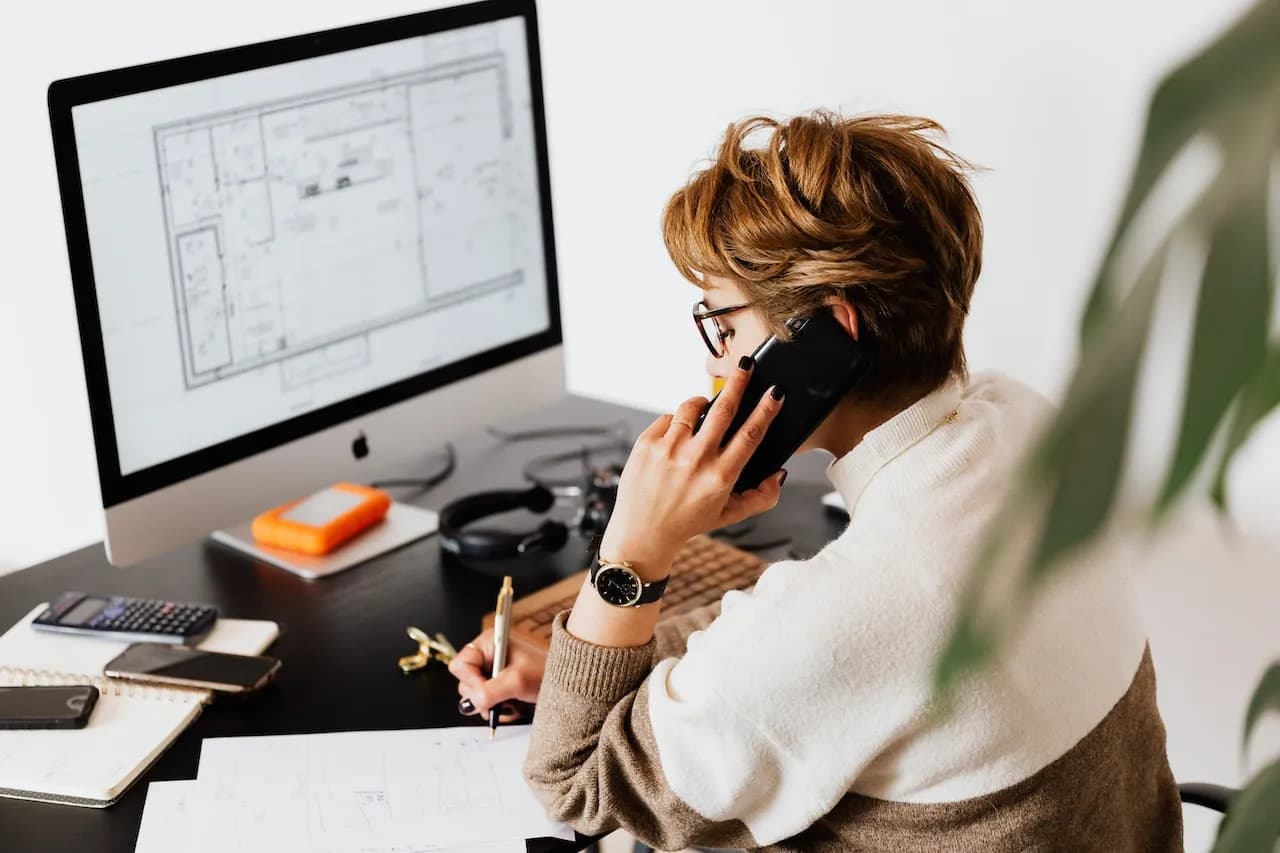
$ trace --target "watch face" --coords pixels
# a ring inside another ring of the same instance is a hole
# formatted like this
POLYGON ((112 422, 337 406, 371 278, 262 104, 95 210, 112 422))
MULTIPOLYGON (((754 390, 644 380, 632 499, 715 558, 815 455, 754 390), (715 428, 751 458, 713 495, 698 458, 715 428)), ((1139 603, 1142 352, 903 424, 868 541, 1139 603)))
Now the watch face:
POLYGON ((642 589, 639 577, 625 567, 609 566, 603 568, 597 573, 595 585, 598 593, 605 602, 617 606, 628 606, 635 603, 641 597, 642 589))

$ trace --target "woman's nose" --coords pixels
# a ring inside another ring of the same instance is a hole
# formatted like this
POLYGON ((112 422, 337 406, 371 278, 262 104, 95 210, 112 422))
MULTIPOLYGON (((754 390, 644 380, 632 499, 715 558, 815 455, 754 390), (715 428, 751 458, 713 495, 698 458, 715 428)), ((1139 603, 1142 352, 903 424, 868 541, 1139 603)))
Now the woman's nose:
POLYGON ((705 362, 705 367, 707 374, 713 378, 723 379, 727 378, 727 359, 723 357, 717 357, 707 354, 705 362))

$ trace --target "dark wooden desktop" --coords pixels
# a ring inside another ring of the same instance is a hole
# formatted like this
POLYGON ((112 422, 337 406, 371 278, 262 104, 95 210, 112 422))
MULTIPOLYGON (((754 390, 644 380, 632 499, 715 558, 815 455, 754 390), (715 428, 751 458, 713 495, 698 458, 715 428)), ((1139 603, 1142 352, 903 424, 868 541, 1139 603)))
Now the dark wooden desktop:
MULTIPOLYGON (((500 580, 442 562, 437 538, 433 536, 332 577, 310 582, 205 540, 125 570, 109 566, 100 543, 0 578, 0 632, 24 616, 31 608, 67 589, 213 603, 228 617, 275 620, 282 633, 267 653, 284 661, 277 683, 250 697, 219 697, 114 806, 102 810, 0 799, 0 847, 6 851, 133 851, 149 781, 195 779, 201 741, 208 737, 414 728, 482 724, 458 714, 455 680, 436 662, 416 674, 401 674, 396 659, 417 650, 404 631, 411 624, 432 633, 442 631, 459 647, 478 631, 482 615, 493 608, 500 580)), ((598 438, 551 438, 505 443, 485 433, 456 440, 457 468, 452 477, 413 501, 435 509, 458 496, 485 489, 525 487, 520 469, 533 456, 599 442, 598 438)), ((827 489, 824 454, 808 454, 790 464, 786 493, 779 507, 761 518, 742 542, 763 542, 790 535, 794 552, 807 557, 840 532, 844 521, 823 511, 818 500, 827 489)), ((557 425, 607 424, 626 420, 635 436, 656 415, 580 397, 569 397, 532 415, 495 426, 511 430, 557 425)), ((574 535, 562 552, 510 568, 518 595, 583 568, 587 541, 574 535)), ((497 519, 514 529, 534 527, 537 517, 524 512, 497 519)), ((430 474, 425 470, 403 472, 406 477, 430 474)), ((573 850, 567 842, 545 848, 573 850)), ((552 514, 567 520, 567 509, 552 514)))

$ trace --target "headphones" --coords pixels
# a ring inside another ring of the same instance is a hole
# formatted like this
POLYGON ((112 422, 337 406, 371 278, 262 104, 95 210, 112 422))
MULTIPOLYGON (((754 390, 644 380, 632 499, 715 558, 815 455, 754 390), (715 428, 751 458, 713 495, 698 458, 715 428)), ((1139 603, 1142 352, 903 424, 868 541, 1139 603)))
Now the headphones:
POLYGON ((613 465, 591 470, 584 486, 574 486, 557 494, 552 488, 539 483, 525 490, 500 490, 481 492, 457 499, 440 510, 438 520, 439 539, 443 555, 468 568, 484 571, 483 563, 531 557, 538 552, 553 553, 562 549, 569 539, 570 524, 549 519, 534 529, 516 532, 487 528, 462 529, 466 525, 485 517, 520 509, 542 514, 550 510, 559 496, 583 498, 571 525, 589 540, 604 531, 615 503, 622 466, 613 465))

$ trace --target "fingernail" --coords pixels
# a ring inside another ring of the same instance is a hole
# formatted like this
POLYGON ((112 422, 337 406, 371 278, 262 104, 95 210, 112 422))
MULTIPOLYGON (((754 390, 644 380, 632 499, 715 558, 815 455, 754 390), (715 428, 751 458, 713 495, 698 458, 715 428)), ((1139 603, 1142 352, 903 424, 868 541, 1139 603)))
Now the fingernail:
POLYGON ((782 475, 779 481, 779 489, 784 485, 788 475, 788 471, 786 469, 782 469, 782 475))
POLYGON ((464 697, 458 703, 458 711, 464 715, 470 715, 475 713, 476 709, 474 705, 470 699, 464 697))
POLYGON ((784 398, 785 393, 782 387, 776 385, 771 388, 770 393, 771 397, 776 401, 780 401, 784 398))
POLYGON ((749 355, 745 355, 740 358, 738 365, 741 370, 748 371, 752 369, 754 365, 754 358, 749 355))

